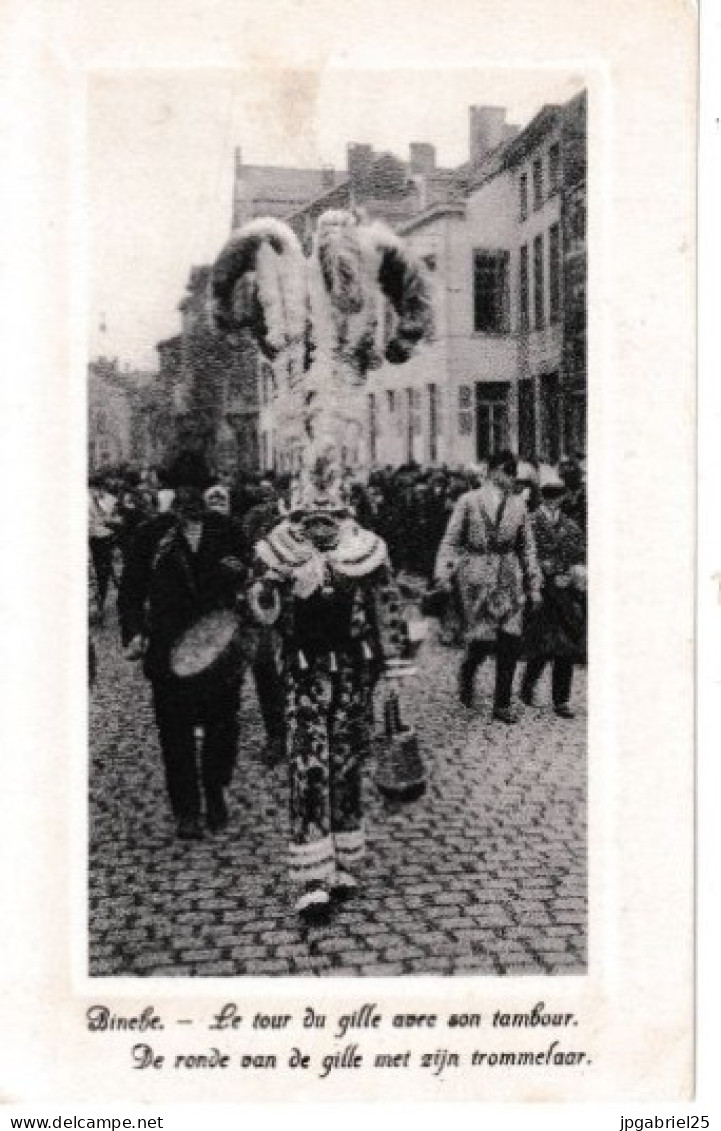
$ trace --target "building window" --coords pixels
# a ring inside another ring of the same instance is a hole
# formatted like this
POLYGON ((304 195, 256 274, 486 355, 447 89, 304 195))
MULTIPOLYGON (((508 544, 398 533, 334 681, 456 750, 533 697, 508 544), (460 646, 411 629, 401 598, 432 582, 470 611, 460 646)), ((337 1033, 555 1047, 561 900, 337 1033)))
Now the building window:
POLYGON ((508 408, 508 384, 503 382, 480 382, 476 382, 476 454, 478 460, 486 460, 492 455, 508 446, 509 423, 508 408))
POLYGON ((263 362, 260 369, 261 383, 261 401, 262 405, 267 406, 273 397, 275 392, 275 375, 272 366, 267 362, 263 362))
POLYGON ((388 413, 391 415, 395 413, 395 390, 387 390, 386 394, 387 398, 387 405, 388 413))
POLYGON ((582 192, 577 192, 569 199, 566 209, 566 215, 565 236, 567 245, 566 252, 574 253, 583 250, 586 237, 586 209, 585 198, 582 192))
POLYGON ((429 439, 428 448, 429 459, 435 462, 438 458, 438 437, 440 433, 439 401, 438 396, 438 387, 434 382, 427 385, 428 393, 428 435, 429 439))
POLYGON ((551 323, 559 322, 561 310, 561 259, 560 228, 558 223, 551 225, 549 232, 549 318, 551 323))
POLYGON ((474 251, 473 272, 474 332, 508 333, 508 280, 509 252, 504 250, 498 251, 474 251))
POLYGON ((533 246, 534 272, 534 325, 536 330, 544 328, 545 307, 544 280, 543 236, 540 234, 535 237, 533 246))
POLYGON ((414 434, 418 435, 422 434, 421 406, 421 391, 416 388, 408 388, 408 396, 409 404, 412 410, 413 420, 413 426, 414 434))
POLYGON ((375 394, 371 393, 368 396, 368 411, 369 433, 369 453, 371 462, 375 463, 377 459, 377 424, 376 401, 375 394))
POLYGON ((458 389, 458 432, 460 436, 470 436, 473 432, 472 393, 471 386, 461 385, 458 389))
POLYGON ((406 435, 406 456, 407 462, 415 462, 416 452, 416 437, 422 433, 422 427, 420 411, 420 395, 417 389, 409 387, 406 389, 407 407, 406 422, 407 426, 406 435))
POLYGON ((528 245, 522 245, 520 249, 519 274, 519 314, 520 330, 527 331, 529 327, 529 268, 528 245))
POLYGON ((533 185, 533 200, 534 210, 540 209, 543 203, 543 171, 541 158, 537 158, 533 163, 532 169, 533 185))
POLYGON ((519 212, 520 220, 523 221, 527 218, 528 212, 528 178, 526 173, 522 173, 519 179, 519 212))
POLYGON ((536 454, 536 412, 534 384, 532 378, 521 378, 518 383, 518 444, 519 456, 525 460, 535 459, 536 454))
POLYGON ((586 450, 586 395, 583 389, 568 391, 564 394, 565 420, 566 428, 565 438, 566 452, 583 455, 586 450))
POLYGON ((554 142, 549 149, 549 195, 557 191, 560 187, 560 179, 561 175, 560 164, 560 146, 558 142, 554 142))
POLYGON ((560 394, 558 373, 541 375, 540 390, 541 457, 551 463, 555 463, 559 460, 561 452, 561 435, 560 394))
POLYGON ((567 380, 585 387, 587 365, 586 348, 586 335, 585 328, 577 327, 566 328, 563 355, 563 363, 567 380))

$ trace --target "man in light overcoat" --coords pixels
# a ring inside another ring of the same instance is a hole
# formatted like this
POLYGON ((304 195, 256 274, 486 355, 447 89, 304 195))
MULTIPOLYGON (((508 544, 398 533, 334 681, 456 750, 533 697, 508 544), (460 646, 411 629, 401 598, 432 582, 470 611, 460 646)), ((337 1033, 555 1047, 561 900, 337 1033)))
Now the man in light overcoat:
POLYGON ((513 490, 517 469, 516 457, 505 449, 489 458, 489 475, 480 487, 461 496, 454 509, 439 551, 436 566, 436 577, 439 585, 449 585, 453 578, 461 601, 464 625, 465 651, 459 674, 459 692, 462 704, 472 707, 475 671, 490 653, 496 652, 496 670, 493 717, 509 725, 517 720, 511 706, 512 685, 519 656, 524 613, 527 603, 536 609, 541 601, 541 573, 538 565, 532 526, 522 497, 513 490))

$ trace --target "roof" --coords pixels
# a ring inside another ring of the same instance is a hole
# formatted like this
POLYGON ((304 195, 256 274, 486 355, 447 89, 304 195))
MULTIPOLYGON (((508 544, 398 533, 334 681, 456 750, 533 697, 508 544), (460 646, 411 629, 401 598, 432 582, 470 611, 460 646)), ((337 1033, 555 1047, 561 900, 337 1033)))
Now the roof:
POLYGON ((293 220, 301 218, 309 212, 315 213, 338 207, 348 207, 350 200, 350 182, 345 178, 332 188, 325 191, 305 202, 302 206, 292 209, 283 218, 287 223, 292 224, 293 220))
MULTIPOLYGON (((411 192, 387 197, 375 196, 369 191, 357 200, 353 200, 352 187, 349 179, 343 179, 336 185, 282 216, 290 225, 308 215, 316 217, 327 208, 350 208, 355 202, 372 217, 403 226, 413 218, 413 196, 411 192)), ((437 168, 428 174, 413 174, 425 181, 425 193, 431 207, 439 206, 452 201, 461 201, 463 193, 463 184, 454 168, 437 168)), ((406 162, 406 174, 409 184, 412 177, 406 162)))
POLYGON ((346 172, 330 168, 324 169, 312 169, 296 167, 242 164, 236 176, 236 181, 250 180, 260 184, 265 181, 274 187, 278 186, 281 192, 288 194, 299 188, 311 188, 315 185, 322 187, 325 178, 332 178, 335 183, 346 178, 346 172))
POLYGON ((467 195, 482 184, 498 175, 507 166, 506 159, 506 153, 509 143, 503 143, 495 149, 489 152, 478 165, 470 170, 466 178, 465 194, 467 195))
POLYGON ((89 363, 88 368, 88 376, 122 392, 130 394, 136 393, 139 389, 148 385, 158 375, 153 371, 126 369, 120 369, 116 359, 108 359, 104 357, 100 357, 89 363))
POLYGON ((258 207, 263 212, 286 212, 299 209, 316 197, 329 191, 346 179, 346 173, 334 170, 306 169, 270 166, 242 165, 236 176, 234 186, 234 197, 237 203, 246 203, 254 213, 258 207))
POLYGON ((159 350, 173 348, 180 348, 182 341, 182 337, 179 333, 171 337, 158 342, 156 344, 155 348, 159 350))
POLYGON ((560 121, 561 107, 556 104, 546 104, 523 130, 505 146, 502 156, 502 163, 504 167, 509 167, 524 159, 560 121))
POLYGON ((398 230, 401 234, 405 234, 416 228, 440 219, 452 217, 464 218, 466 213, 466 206, 464 201, 449 201, 449 202, 434 204, 400 224, 398 230))

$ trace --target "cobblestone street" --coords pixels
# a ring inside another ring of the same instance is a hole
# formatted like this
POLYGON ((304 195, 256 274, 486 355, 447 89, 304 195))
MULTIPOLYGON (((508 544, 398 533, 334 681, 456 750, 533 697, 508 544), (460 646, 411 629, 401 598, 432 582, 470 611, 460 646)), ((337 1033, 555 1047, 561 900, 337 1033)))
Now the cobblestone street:
POLYGON ((479 671, 475 710, 461 708, 455 695, 459 652, 430 642, 422 654, 419 675, 402 689, 406 714, 418 729, 429 778, 425 797, 397 811, 388 810, 373 783, 373 764, 367 767, 366 798, 368 851, 359 898, 339 908, 329 926, 306 929, 297 924, 286 874, 286 775, 283 768, 266 769, 260 758, 263 737, 252 680, 246 679, 241 705, 241 748, 230 796, 231 824, 223 833, 200 842, 178 842, 167 803, 147 681, 121 654, 113 608, 98 643, 99 677, 90 707, 90 974, 101 976, 383 975, 458 974, 583 974, 586 961, 586 671, 578 671, 574 692, 575 720, 559 720, 549 708, 548 674, 541 683, 542 710, 528 709, 515 728, 490 721, 492 663, 479 671))

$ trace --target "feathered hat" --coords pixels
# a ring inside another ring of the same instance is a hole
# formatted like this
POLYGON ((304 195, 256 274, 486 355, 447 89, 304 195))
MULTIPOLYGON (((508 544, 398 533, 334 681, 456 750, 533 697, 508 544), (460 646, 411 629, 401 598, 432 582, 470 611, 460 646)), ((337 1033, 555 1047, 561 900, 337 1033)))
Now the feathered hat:
POLYGON ((369 369, 382 364, 384 350, 386 360, 395 364, 408 360, 421 339, 432 337, 433 323, 430 288, 424 264, 410 255, 402 240, 383 222, 367 222, 359 212, 329 211, 320 215, 310 258, 305 258, 295 232, 281 220, 266 218, 254 219, 234 233, 217 258, 211 278, 216 325, 225 332, 248 328, 267 357, 274 358, 286 347, 305 342, 304 369, 311 368, 318 347, 344 360, 355 377, 363 380, 369 369), (386 310, 391 311, 390 328, 385 325, 386 310))
POLYGON ((309 515, 325 514, 339 519, 353 513, 349 479, 343 470, 337 449, 332 441, 315 445, 305 453, 304 465, 291 488, 289 512, 291 518, 309 515))
POLYGON ((223 248, 214 265, 212 275, 213 312, 217 328, 227 332, 249 329, 265 356, 273 360, 284 348, 303 340, 308 330, 308 293, 306 261, 297 237, 288 225, 272 218, 261 218, 249 222, 233 235, 223 248))
POLYGON ((363 383, 369 371, 387 361, 395 365, 409 360, 421 339, 429 339, 433 332, 431 289, 424 265, 411 255, 401 239, 385 223, 368 221, 358 211, 329 211, 320 215, 310 256, 306 258, 292 229, 280 219, 254 219, 234 233, 219 255, 212 272, 212 290, 216 325, 227 333, 248 329, 265 355, 272 360, 284 350, 307 372, 296 405, 302 427, 304 498, 330 499, 343 482, 343 445, 338 443, 338 431, 359 427, 346 388, 363 383), (329 468, 333 466, 335 487, 330 491, 329 468))

